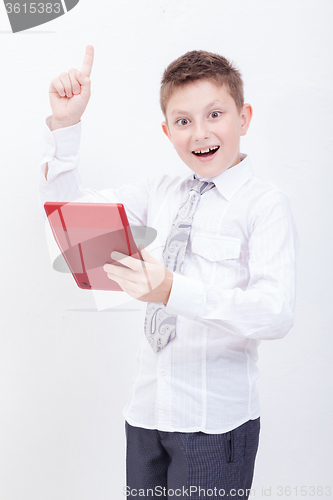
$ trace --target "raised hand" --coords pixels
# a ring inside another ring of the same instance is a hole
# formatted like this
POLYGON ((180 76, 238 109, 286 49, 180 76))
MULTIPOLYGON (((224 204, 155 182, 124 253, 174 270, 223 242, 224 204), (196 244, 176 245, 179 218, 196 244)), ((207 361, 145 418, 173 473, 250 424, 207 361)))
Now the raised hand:
POLYGON ((64 72, 52 80, 49 89, 49 95, 53 118, 51 128, 52 130, 73 125, 79 122, 85 110, 91 95, 91 82, 90 78, 94 56, 94 49, 92 45, 87 45, 83 63, 80 71, 75 68, 70 69, 68 73, 64 72))

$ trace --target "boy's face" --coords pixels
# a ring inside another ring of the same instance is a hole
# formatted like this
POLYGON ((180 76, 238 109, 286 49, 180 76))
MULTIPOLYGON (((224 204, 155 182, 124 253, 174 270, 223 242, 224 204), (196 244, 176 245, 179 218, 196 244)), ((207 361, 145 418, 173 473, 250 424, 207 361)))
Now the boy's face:
POLYGON ((234 100, 225 88, 217 85, 208 80, 198 80, 175 90, 169 100, 166 110, 167 120, 162 123, 162 129, 171 141, 179 156, 190 169, 204 177, 214 177, 240 162, 239 150, 240 146, 240 136, 245 135, 250 124, 252 116, 252 108, 249 104, 245 104, 239 113, 234 100), (198 156, 194 152, 207 149, 212 147, 218 147, 217 150, 198 156))

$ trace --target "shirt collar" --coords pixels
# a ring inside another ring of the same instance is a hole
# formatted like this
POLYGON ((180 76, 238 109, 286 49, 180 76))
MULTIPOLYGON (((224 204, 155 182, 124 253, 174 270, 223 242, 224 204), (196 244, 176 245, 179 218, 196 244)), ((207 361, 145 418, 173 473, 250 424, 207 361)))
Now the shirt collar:
POLYGON ((203 177, 196 173, 194 174, 186 175, 181 178, 181 182, 191 179, 192 180, 195 178, 201 180, 213 182, 220 193, 229 201, 242 186, 251 178, 254 173, 250 160, 246 154, 240 153, 240 162, 232 167, 229 168, 213 178, 203 177))

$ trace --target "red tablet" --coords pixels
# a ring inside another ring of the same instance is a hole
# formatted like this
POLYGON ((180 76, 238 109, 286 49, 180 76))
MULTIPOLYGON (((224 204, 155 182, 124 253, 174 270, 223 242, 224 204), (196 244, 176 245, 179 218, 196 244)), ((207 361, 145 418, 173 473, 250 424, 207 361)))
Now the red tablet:
MULTIPOLYGON (((141 255, 135 243, 123 204, 113 203, 48 202, 47 202, 44 207, 52 232, 62 254, 78 286, 82 289, 106 290, 123 291, 117 283, 109 278, 103 268, 105 263, 123 265, 112 259, 111 254, 113 250, 129 255, 142 260, 141 255)), ((155 239, 157 231, 151 230, 149 240, 145 246, 155 239)))

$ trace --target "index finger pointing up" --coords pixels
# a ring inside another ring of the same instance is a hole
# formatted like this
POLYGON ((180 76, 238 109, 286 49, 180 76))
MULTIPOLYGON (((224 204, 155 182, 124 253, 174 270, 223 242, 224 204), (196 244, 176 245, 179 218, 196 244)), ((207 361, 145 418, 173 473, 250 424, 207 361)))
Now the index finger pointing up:
POLYGON ((92 45, 87 45, 86 47, 86 51, 81 69, 81 73, 85 76, 90 77, 91 72, 94 58, 94 49, 92 45))

